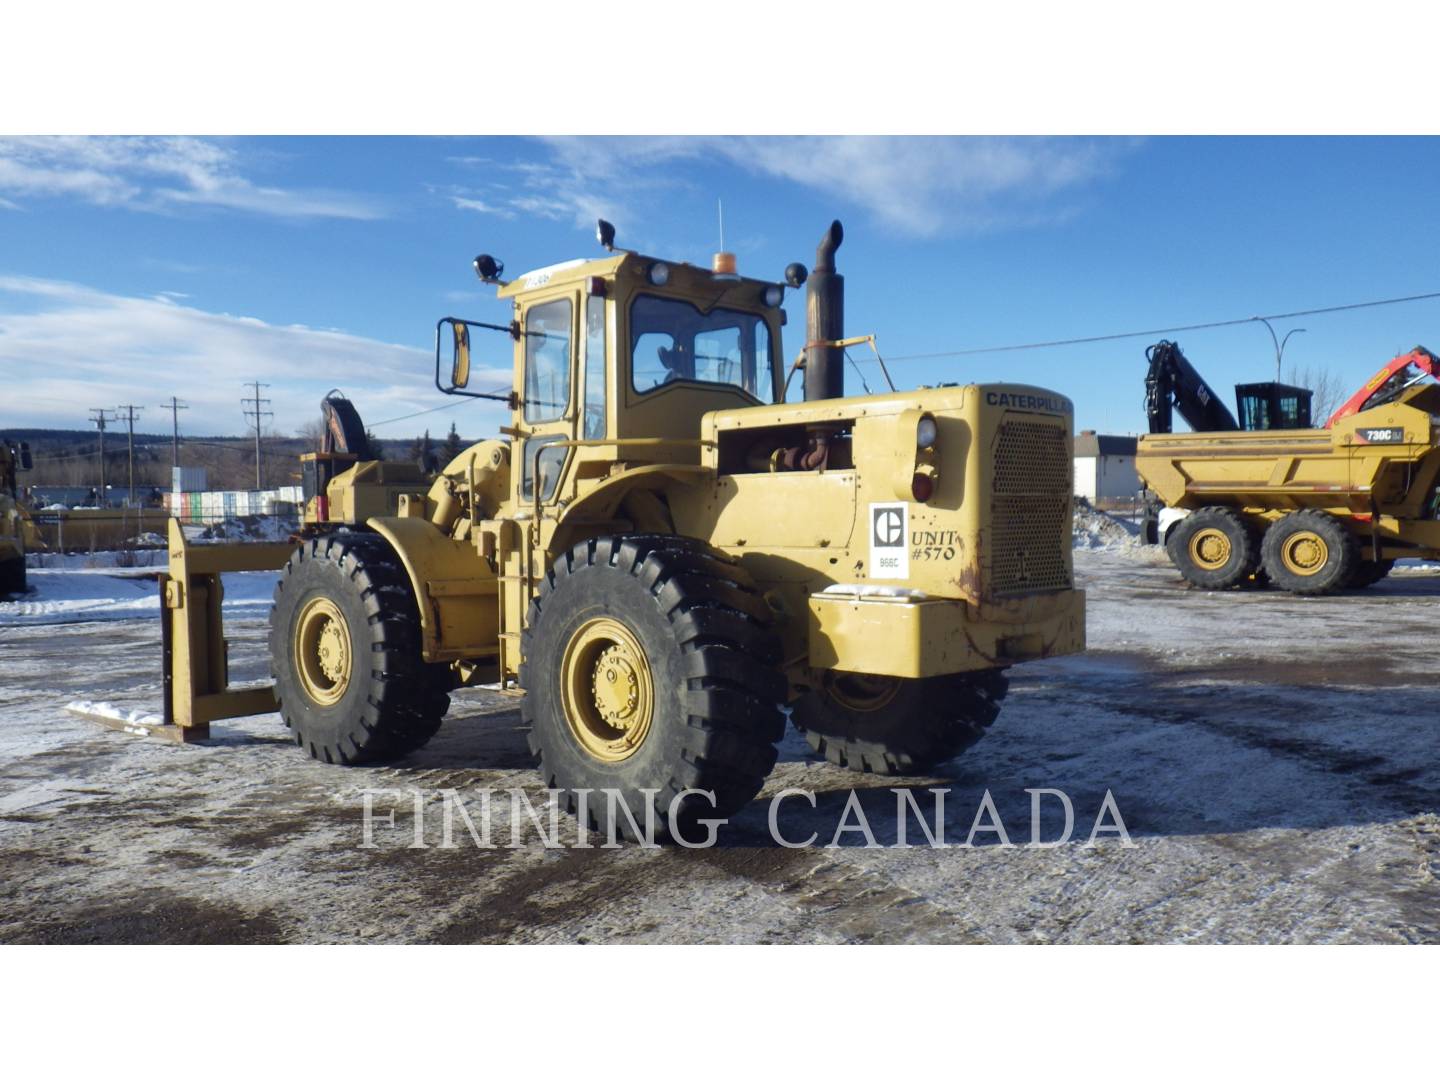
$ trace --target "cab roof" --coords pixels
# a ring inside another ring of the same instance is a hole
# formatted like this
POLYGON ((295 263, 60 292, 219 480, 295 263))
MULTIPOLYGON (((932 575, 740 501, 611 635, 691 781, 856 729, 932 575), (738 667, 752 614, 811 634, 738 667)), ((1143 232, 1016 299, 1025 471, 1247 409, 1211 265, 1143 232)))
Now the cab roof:
POLYGON ((763 289, 779 281, 741 277, 735 279, 719 278, 710 270, 702 266, 656 258, 633 252, 619 252, 597 259, 574 259, 538 268, 525 273, 499 288, 498 297, 515 297, 536 289, 577 283, 591 277, 601 277, 619 281, 632 273, 641 285, 649 266, 663 262, 671 271, 670 285, 683 292, 710 294, 716 301, 724 300, 749 306, 762 304, 763 289))

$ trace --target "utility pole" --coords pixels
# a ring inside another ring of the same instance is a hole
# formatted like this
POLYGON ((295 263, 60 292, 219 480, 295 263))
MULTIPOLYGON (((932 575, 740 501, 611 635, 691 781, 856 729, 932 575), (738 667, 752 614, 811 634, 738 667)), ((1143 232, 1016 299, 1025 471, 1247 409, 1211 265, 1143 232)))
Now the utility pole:
POLYGON ((172 468, 179 468, 178 445, 178 411, 188 409, 187 405, 173 396, 169 402, 160 407, 172 410, 172 468))
POLYGON ((255 437, 256 489, 263 489, 261 438, 262 422, 264 417, 273 417, 273 412, 261 410, 261 406, 270 403, 270 399, 261 399, 260 390, 270 385, 257 382, 244 384, 252 388, 253 396, 241 399, 247 421, 253 425, 255 437))
POLYGON ((98 433, 100 478, 97 497, 99 502, 103 504, 105 498, 106 480, 105 442, 105 433, 107 424, 117 418, 110 410, 93 408, 89 410, 91 414, 91 421, 97 425, 98 433))
POLYGON ((133 508, 135 501, 134 466, 134 423, 138 412, 143 411, 143 407, 138 407, 132 404, 118 405, 115 412, 125 411, 123 418, 117 415, 117 419, 126 419, 128 431, 127 441, 128 459, 128 505, 133 508))

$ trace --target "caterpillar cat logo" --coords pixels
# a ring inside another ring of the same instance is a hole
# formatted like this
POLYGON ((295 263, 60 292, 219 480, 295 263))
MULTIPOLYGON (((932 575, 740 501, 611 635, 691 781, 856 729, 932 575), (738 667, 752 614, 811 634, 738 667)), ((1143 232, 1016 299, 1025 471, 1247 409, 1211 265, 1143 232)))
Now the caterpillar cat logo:
POLYGON ((909 551, 906 540, 909 529, 909 506, 904 503, 871 503, 870 508, 870 578, 904 579, 909 576, 909 551))

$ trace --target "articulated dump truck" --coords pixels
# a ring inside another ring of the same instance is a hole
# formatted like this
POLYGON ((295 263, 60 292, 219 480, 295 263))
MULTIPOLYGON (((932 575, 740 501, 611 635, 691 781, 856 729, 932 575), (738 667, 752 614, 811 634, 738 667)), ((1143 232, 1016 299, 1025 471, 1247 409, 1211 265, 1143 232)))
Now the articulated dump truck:
MULTIPOLYGON (((1151 434, 1139 439, 1136 469, 1165 505, 1159 519, 1159 536, 1182 575, 1196 587, 1226 589, 1257 578, 1294 593, 1312 595, 1372 585, 1388 574, 1397 558, 1440 558, 1440 387, 1434 382, 1440 363, 1427 349, 1419 347, 1382 367, 1322 428, 1308 427, 1308 390, 1293 409, 1296 388, 1262 383, 1240 388, 1242 412, 1265 416, 1265 410, 1246 407, 1267 398, 1289 402, 1260 430, 1240 430, 1223 406, 1228 429, 1151 434), (1302 418, 1306 426, 1289 426, 1284 417, 1302 418)), ((1206 427, 1199 404, 1202 400, 1214 411, 1213 392, 1177 394, 1177 405, 1193 404, 1191 423, 1206 427)))
POLYGON ((648 803, 661 819, 724 817, 754 798, 774 764, 787 713, 817 753, 842 766, 875 773, 925 773, 977 741, 998 715, 1011 665, 1084 648, 1084 594, 1073 587, 1071 555, 1072 405, 1059 393, 1024 385, 975 385, 843 398, 843 280, 834 263, 843 235, 838 221, 822 237, 813 271, 791 263, 785 284, 808 289, 807 345, 788 371, 781 350, 784 284, 741 277, 723 252, 710 270, 615 249, 613 227, 600 223, 604 256, 547 267, 506 282, 498 259, 477 257, 477 274, 513 304, 513 320, 500 325, 445 318, 437 325, 436 382, 442 392, 506 400, 512 415, 501 436, 469 447, 435 476, 327 451, 306 459, 323 487, 295 544, 192 547, 174 527, 166 589, 167 716, 178 739, 202 737, 211 720, 278 708, 298 744, 317 759, 346 765, 397 758, 434 735, 457 686, 489 685, 517 695, 543 781, 593 827, 632 834, 648 803), (222 571, 283 567, 270 622, 273 688, 230 690, 220 615, 222 571), (513 350, 513 385, 493 392, 470 387, 471 355, 485 335, 513 350), (785 401, 787 375, 803 373, 804 401, 785 401))

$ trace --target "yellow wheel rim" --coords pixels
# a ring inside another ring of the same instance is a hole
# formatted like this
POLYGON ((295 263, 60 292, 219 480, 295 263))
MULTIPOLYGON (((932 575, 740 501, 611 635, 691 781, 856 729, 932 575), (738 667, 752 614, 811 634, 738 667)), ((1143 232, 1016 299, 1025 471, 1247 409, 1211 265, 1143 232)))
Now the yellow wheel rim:
POLYGON ((831 698, 844 707, 856 712, 873 712, 883 708, 891 702, 899 691, 900 682, 892 677, 844 673, 835 675, 828 680, 826 688, 831 698))
POLYGON ((617 763, 630 757, 641 748, 652 727, 654 711, 654 690, 652 674, 644 651, 635 635, 617 620, 603 616, 586 622, 574 633, 565 649, 561 666, 562 701, 569 729, 576 742, 591 756, 605 763, 617 763))
POLYGON ((307 694, 321 706, 330 706, 339 701, 349 688, 353 665, 353 652, 348 624, 337 605, 326 597, 315 597, 303 606, 295 625, 292 649, 296 673, 307 694))
POLYGON ((1320 572, 1328 561, 1330 556, 1328 545, 1323 537, 1316 533, 1308 530, 1301 530, 1286 538, 1281 547, 1281 561, 1288 571, 1296 575, 1308 577, 1320 572))
POLYGON ((1230 559, 1232 549, 1229 537, 1218 528, 1208 527, 1199 530, 1191 538, 1189 544, 1189 555, 1194 564, 1207 570, 1215 570, 1224 567, 1230 559))

